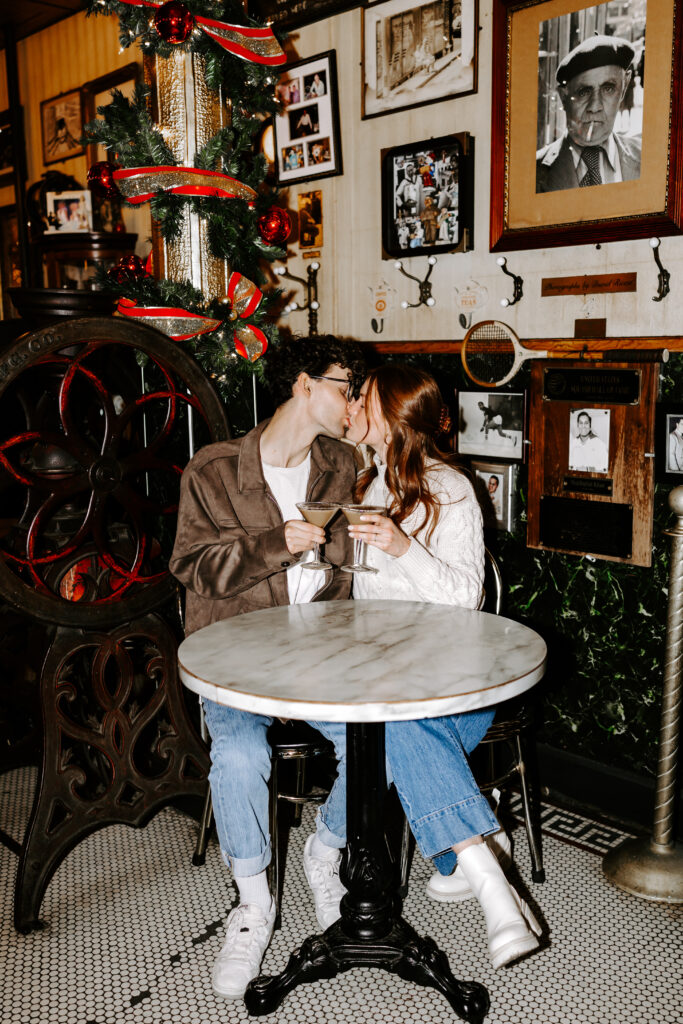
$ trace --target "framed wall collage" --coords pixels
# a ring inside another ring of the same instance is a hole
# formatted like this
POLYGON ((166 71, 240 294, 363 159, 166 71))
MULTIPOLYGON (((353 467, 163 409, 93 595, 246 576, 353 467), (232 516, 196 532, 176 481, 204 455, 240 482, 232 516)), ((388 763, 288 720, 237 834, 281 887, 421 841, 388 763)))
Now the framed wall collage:
POLYGON ((502 250, 563 246, 676 233, 683 225, 683 124, 681 98, 681 0, 626 0, 618 5, 608 3, 590 4, 583 0, 494 0, 491 202, 490 246, 502 250), (592 77, 599 73, 609 85, 609 98, 599 112, 588 100, 592 77), (600 165, 591 171, 582 154, 595 155, 600 165))
POLYGON ((473 188, 474 141, 467 132, 394 147, 381 153, 382 197, 382 236, 383 258, 426 255, 447 252, 462 252, 473 248, 473 188))
POLYGON ((343 170, 340 134, 335 51, 329 51, 287 66, 280 75, 276 91, 280 104, 280 110, 274 120, 275 161, 280 185, 341 174, 343 170))

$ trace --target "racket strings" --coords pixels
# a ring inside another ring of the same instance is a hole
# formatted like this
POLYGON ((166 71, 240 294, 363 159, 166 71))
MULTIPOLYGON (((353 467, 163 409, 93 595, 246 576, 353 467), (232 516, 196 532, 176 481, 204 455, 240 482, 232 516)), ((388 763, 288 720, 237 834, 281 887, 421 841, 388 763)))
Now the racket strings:
POLYGON ((485 384, 493 384, 505 378, 511 371, 515 362, 515 348, 508 334, 497 323, 481 324, 471 332, 463 344, 463 360, 466 371, 470 377, 485 384))

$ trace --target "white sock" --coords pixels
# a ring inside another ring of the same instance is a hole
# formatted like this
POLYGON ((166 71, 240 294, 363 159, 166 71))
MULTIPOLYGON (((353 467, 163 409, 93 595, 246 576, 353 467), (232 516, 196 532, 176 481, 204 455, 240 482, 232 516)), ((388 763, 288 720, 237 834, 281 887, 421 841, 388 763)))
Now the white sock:
POLYGON ((313 839, 310 850, 311 855, 317 859, 331 862, 335 862, 341 857, 341 851, 337 848, 329 846, 322 842, 318 834, 314 833, 313 839))
POLYGON ((261 907, 264 911, 268 911, 271 906, 271 896, 268 884, 266 871, 265 870, 257 874, 249 876, 241 876, 234 879, 238 889, 241 904, 255 904, 261 907))

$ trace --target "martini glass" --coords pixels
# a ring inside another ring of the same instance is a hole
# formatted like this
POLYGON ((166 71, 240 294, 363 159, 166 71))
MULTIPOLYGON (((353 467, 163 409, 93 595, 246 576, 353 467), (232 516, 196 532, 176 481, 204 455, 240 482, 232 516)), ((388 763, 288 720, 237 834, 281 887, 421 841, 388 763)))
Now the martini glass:
MULTIPOLYGON (((361 516, 366 514, 387 515, 387 507, 350 504, 340 506, 350 525, 362 525, 361 516)), ((360 539, 355 539, 353 563, 341 567, 342 571, 354 573, 377 573, 378 569, 366 564, 365 559, 366 544, 360 539)))
MULTIPOLYGON (((327 524, 333 517, 339 509, 339 504, 331 502, 312 502, 297 502, 297 507, 306 521, 324 529, 327 524)), ((321 558, 317 542, 314 547, 313 560, 298 563, 302 569, 315 570, 330 570, 334 567, 326 560, 321 558)))

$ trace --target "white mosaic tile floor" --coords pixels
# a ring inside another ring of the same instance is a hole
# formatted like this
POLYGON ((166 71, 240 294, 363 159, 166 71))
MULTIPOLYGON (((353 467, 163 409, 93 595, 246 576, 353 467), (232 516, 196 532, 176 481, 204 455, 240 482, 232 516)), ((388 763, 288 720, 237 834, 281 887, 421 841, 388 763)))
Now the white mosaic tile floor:
MULTIPOLYGON (((46 930, 20 936, 12 928, 12 893, 17 857, 0 844, 0 1024, 235 1024, 249 1020, 242 1004, 217 1001, 210 990, 210 966, 222 942, 222 923, 235 894, 214 842, 210 844, 204 868, 191 866, 195 823, 173 810, 163 811, 143 831, 112 825, 82 842, 62 863, 49 886, 42 907, 46 930)), ((430 867, 416 855, 404 914, 420 933, 430 934, 446 951, 456 976, 480 980, 489 990, 492 1005, 485 1024, 680 1024, 683 1020, 683 909, 644 902, 619 891, 602 878, 599 851, 620 841, 620 832, 545 806, 544 857, 548 881, 533 885, 524 828, 514 829, 515 857, 522 883, 546 928, 546 947, 510 968, 494 973, 487 960, 483 919, 475 901, 452 906, 434 904, 422 894, 430 867)), ((317 982, 297 989, 268 1020, 274 1024, 451 1024, 458 1019, 440 994, 378 971, 357 969, 330 981, 317 982)), ((269 974, 282 969, 291 950, 316 927, 301 864, 301 851, 313 814, 308 808, 302 829, 291 831, 283 907, 283 929, 276 934, 263 966, 269 974)), ((0 827, 19 840, 30 805, 33 772, 22 770, 0 776, 0 827)))

